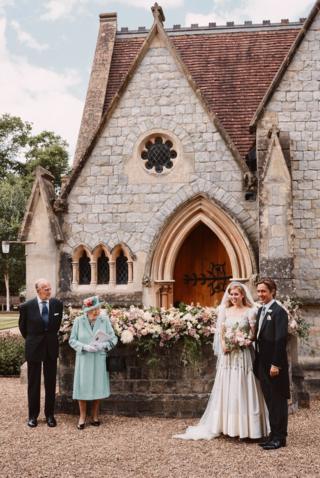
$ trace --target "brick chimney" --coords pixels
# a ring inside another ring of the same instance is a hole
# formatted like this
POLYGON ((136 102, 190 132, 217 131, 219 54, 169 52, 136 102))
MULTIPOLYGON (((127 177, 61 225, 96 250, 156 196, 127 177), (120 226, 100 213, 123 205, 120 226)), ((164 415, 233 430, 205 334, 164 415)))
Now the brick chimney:
POLYGON ((74 168, 91 142, 93 135, 100 122, 102 116, 104 103, 115 39, 117 28, 117 13, 104 13, 100 15, 100 25, 88 89, 83 112, 73 165, 74 168))

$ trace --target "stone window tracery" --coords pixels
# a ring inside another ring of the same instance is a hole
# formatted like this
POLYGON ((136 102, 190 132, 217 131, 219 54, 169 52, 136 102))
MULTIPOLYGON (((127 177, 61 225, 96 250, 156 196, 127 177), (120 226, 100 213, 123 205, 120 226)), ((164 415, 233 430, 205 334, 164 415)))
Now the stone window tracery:
POLYGON ((121 250, 120 253, 116 259, 116 284, 127 284, 128 282, 128 260, 126 256, 124 254, 123 250, 121 250))
POLYGON ((108 284, 110 280, 110 274, 109 259, 106 255, 104 251, 103 250, 101 254, 98 258, 97 265, 97 283, 100 284, 108 284))
POLYGON ((79 284, 90 284, 91 280, 91 272, 90 259, 87 255, 86 251, 84 250, 82 255, 79 259, 79 284))
POLYGON ((72 261, 72 269, 73 277, 72 281, 73 287, 84 285, 88 285, 94 290, 96 286, 101 286, 105 285, 112 288, 117 285, 129 284, 133 282, 133 262, 134 258, 128 247, 124 244, 118 244, 111 250, 103 243, 99 243, 92 251, 88 246, 81 244, 74 249, 72 261))
POLYGON ((141 154, 140 155, 143 162, 144 160, 144 166, 146 170, 160 174, 167 170, 172 169, 174 165, 174 161, 177 157, 177 152, 175 148, 172 140, 165 135, 160 134, 149 137, 145 140, 142 146, 141 154))

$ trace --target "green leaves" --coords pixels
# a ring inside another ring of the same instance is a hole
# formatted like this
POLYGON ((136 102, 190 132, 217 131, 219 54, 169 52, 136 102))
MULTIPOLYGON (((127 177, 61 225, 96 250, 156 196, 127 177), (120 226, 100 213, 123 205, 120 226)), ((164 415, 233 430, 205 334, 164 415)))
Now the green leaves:
POLYGON ((55 179, 55 187, 61 186, 61 175, 68 173, 68 161, 67 142, 58 135, 50 131, 44 131, 35 135, 32 134, 32 123, 24 122, 21 118, 5 114, 0 117, 0 181, 8 178, 13 175, 24 178, 27 190, 33 181, 33 173, 38 164, 52 173, 55 179))

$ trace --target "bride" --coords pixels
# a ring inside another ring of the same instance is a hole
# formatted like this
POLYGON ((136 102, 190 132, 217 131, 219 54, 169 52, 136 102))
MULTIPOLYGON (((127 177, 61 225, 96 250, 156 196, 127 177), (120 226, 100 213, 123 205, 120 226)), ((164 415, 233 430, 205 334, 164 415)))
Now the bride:
POLYGON ((197 439, 205 439, 209 440, 222 434, 233 437, 257 439, 269 434, 269 424, 267 416, 267 411, 259 383, 256 379, 253 372, 253 357, 254 351, 251 343, 255 336, 256 310, 251 293, 246 286, 238 282, 232 282, 227 288, 219 308, 216 331, 214 342, 214 351, 217 356, 217 367, 215 380, 209 401, 204 413, 197 425, 188 427, 184 434, 174 435, 175 438, 199 440, 197 439))

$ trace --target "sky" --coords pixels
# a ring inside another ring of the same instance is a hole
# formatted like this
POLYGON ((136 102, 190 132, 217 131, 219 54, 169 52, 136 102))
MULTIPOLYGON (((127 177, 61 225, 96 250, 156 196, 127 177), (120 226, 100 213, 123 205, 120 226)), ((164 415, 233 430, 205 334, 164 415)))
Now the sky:
MULTIPOLYGON (((125 26, 135 30, 140 26, 151 27, 153 19, 151 12, 152 0, 0 0, 0 114, 7 113, 19 116, 25 121, 33 122, 34 132, 50 130, 62 136, 69 144, 70 160, 74 154, 93 57, 99 24, 99 12, 117 12, 118 29, 125 26)), ((186 26, 196 23, 202 26, 214 21, 221 26, 230 20, 240 24, 249 19, 260 24, 265 18, 277 23, 284 18, 294 21, 309 14, 316 0, 158 0, 164 11, 166 18, 165 26, 169 28, 174 24, 186 26)))

